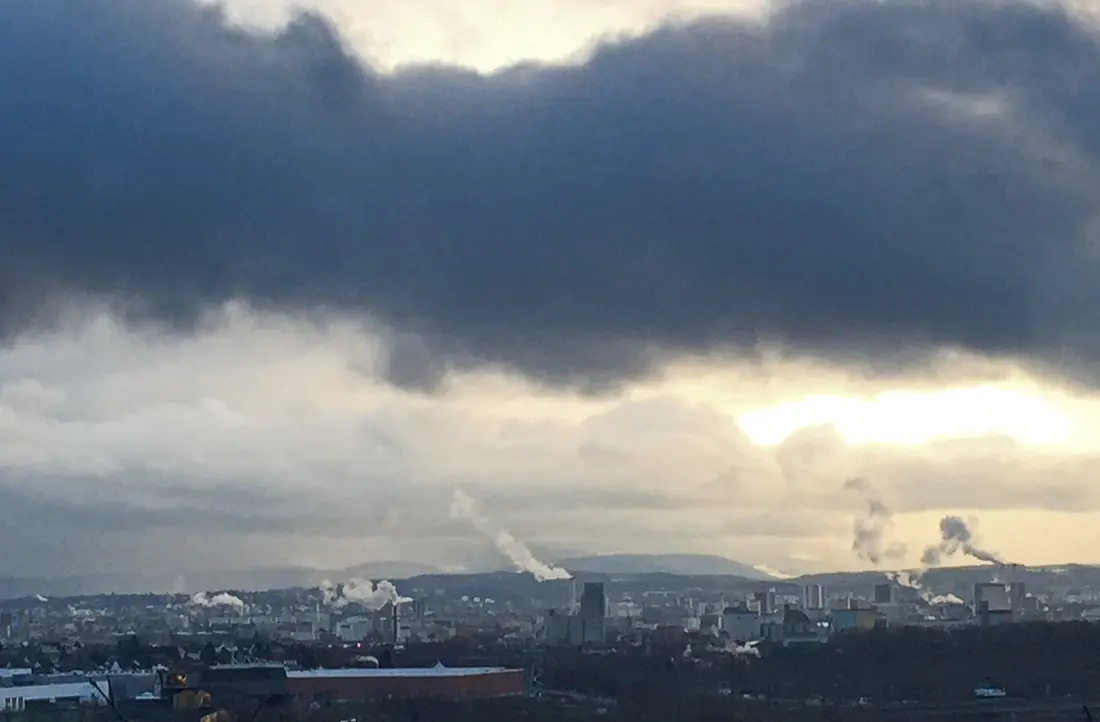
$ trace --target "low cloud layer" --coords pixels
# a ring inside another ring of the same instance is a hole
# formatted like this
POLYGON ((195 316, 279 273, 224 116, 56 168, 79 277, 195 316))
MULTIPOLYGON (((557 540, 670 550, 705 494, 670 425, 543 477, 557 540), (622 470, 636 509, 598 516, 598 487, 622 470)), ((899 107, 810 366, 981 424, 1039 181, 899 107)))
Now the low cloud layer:
MULTIPOLYGON (((379 339, 353 323, 324 324, 236 307, 202 321, 200 332, 187 336, 130 326, 97 312, 59 332, 26 334, 0 352, 0 505, 9 512, 4 533, 15 541, 0 558, 0 573, 49 574, 117 570, 172 570, 250 565, 305 564, 330 569, 369 560, 395 559, 453 565, 503 561, 491 541, 449 512, 456 487, 478 499, 483 515, 535 549, 570 548, 572 553, 642 551, 719 553, 779 570, 866 565, 851 551, 853 518, 867 514, 867 501, 843 482, 861 476, 893 513, 881 549, 907 544, 914 553, 939 539, 938 520, 948 514, 979 514, 984 537, 1011 558, 1047 560, 1071 556, 1088 545, 1032 530, 1026 540, 1011 531, 1058 515, 1057 529, 1090 538, 1100 506, 1093 482, 1100 468, 1095 452, 1029 445, 988 437, 923 445, 851 445, 832 427, 807 427, 773 448, 754 445, 736 423, 739 413, 758 404, 787 398, 799 388, 831 377, 797 362, 773 366, 769 385, 757 384, 754 368, 723 364, 715 374, 684 372, 617 398, 593 398, 542 391, 521 378, 478 373, 456 375, 446 393, 433 397, 405 393, 384 382, 379 339), (707 376, 723 380, 692 391, 707 376), (1014 522, 1000 531, 999 518, 1014 522)), ((1100 401, 1088 396, 1083 414, 1095 418, 1100 401)))
POLYGON ((548 381, 601 389, 650 372, 671 358, 717 350, 751 355, 762 340, 783 344, 795 352, 880 369, 911 365, 941 345, 1039 360, 1088 377, 1097 352, 1093 320, 1100 308, 1094 263, 1100 193, 1095 122, 1100 83, 1096 36, 1056 6, 1016 2, 842 2, 793 4, 765 22, 716 18, 668 28, 599 49, 585 65, 565 68, 520 67, 485 77, 444 67, 378 75, 361 64, 322 17, 302 15, 277 35, 249 35, 206 6, 189 2, 14 0, 0 7, 0 82, 9 101, 0 122, 0 150, 9 182, 0 187, 0 316, 8 336, 55 318, 57 299, 85 293, 113 299, 125 312, 187 326, 228 299, 245 299, 259 307, 313 314, 333 308, 399 329, 390 380, 415 388, 438 388, 449 368, 498 363, 548 381))

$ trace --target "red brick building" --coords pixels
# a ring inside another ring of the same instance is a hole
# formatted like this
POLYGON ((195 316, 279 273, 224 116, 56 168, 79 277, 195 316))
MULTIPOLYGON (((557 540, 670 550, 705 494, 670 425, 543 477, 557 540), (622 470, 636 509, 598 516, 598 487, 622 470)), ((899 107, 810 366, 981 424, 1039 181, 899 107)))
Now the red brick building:
POLYGON ((430 668, 372 668, 324 669, 288 672, 289 692, 302 701, 324 700, 341 701, 362 700, 383 696, 457 699, 494 697, 524 694, 526 690, 524 670, 491 667, 469 668, 451 668, 438 665, 430 668))

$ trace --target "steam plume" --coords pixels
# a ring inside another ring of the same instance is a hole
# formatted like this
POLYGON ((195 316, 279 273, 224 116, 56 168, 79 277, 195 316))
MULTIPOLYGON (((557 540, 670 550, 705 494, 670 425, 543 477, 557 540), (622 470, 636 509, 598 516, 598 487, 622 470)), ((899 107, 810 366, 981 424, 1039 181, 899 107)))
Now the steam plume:
POLYGON ((901 570, 887 573, 886 576, 893 582, 903 587, 920 590, 922 589, 920 583, 921 575, 920 573, 901 570))
POLYGON ((334 606, 339 598, 340 595, 338 586, 333 583, 330 580, 324 579, 319 586, 319 590, 323 593, 323 604, 327 606, 334 606))
POLYGON ((474 500, 460 490, 455 490, 450 512, 451 518, 468 520, 477 531, 493 541, 498 550, 509 558, 518 571, 531 573, 540 582, 549 580, 572 579, 571 574, 567 570, 543 562, 537 559, 524 543, 505 530, 495 528, 489 520, 476 513, 474 500))
POLYGON ((354 578, 338 586, 327 579, 321 582, 319 588, 323 595, 323 604, 336 608, 341 608, 351 603, 357 603, 371 610, 379 610, 389 602, 395 605, 411 602, 411 598, 400 595, 393 583, 387 580, 383 580, 376 583, 358 578, 354 578))
POLYGON ((940 524, 941 541, 936 545, 927 547, 922 556, 921 561, 924 566, 936 566, 945 558, 960 552, 978 560, 1004 566, 1005 562, 993 553, 975 545, 973 541, 973 535, 964 520, 957 516, 946 516, 941 519, 940 524))
POLYGON ((887 542, 886 536, 892 524, 892 512, 885 503, 871 494, 871 488, 864 479, 856 478, 845 481, 844 489, 859 492, 868 497, 866 510, 863 516, 856 517, 853 522, 853 534, 852 551, 876 566, 886 558, 895 560, 903 558, 908 550, 904 544, 896 542, 887 542))
POLYGON ((232 607, 242 612, 246 604, 240 598, 228 593, 220 593, 212 596, 205 592, 200 592, 193 595, 190 600, 191 604, 195 606, 211 608, 214 607, 232 607))
POLYGON ((899 586, 911 589, 917 591, 921 599, 927 603, 933 604, 936 597, 929 591, 921 586, 920 580, 922 576, 921 572, 917 572, 902 570, 885 573, 888 579, 899 586))
POLYGON ((735 640, 730 640, 725 646, 725 651, 728 653, 738 657, 755 657, 759 658, 761 654, 756 641, 751 641, 744 644, 740 644, 735 640))

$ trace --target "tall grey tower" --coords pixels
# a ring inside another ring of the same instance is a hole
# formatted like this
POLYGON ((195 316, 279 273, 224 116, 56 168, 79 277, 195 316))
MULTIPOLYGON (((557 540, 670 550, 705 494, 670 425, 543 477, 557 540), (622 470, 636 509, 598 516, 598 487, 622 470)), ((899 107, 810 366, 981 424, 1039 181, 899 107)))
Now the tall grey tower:
POLYGON ((583 591, 580 606, 580 616, 582 621, 583 635, 583 642, 587 644, 591 643, 598 644, 604 642, 604 622, 606 606, 606 599, 603 584, 586 582, 583 587, 583 591))

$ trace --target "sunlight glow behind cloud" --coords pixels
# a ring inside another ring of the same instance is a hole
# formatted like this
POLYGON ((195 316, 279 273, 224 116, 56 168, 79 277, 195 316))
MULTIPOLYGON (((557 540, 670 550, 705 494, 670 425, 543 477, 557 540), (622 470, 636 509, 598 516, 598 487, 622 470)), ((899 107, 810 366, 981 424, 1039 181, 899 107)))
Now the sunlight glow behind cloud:
POLYGON ((236 23, 268 31, 280 29, 297 10, 316 10, 332 19, 355 51, 381 69, 390 70, 402 64, 429 63, 457 64, 486 73, 521 62, 566 62, 580 60, 593 44, 607 37, 639 35, 666 20, 686 20, 717 13, 751 17, 762 15, 770 4, 767 0, 463 0, 403 0, 397 3, 378 0, 220 0, 236 23))
MULTIPOLYGON (((388 330, 335 316, 323 325, 230 303, 186 337, 87 308, 56 329, 27 334, 0 352, 0 487, 1 501, 37 530, 125 528, 97 534, 97 549, 128 538, 127 524, 169 526, 183 518, 171 510, 181 503, 214 525, 238 528, 241 563, 268 539, 293 529, 297 555, 338 565, 395 555, 448 564, 463 564, 474 540, 450 526, 444 501, 456 484, 475 489, 493 515, 527 542, 549 541, 595 552, 629 550, 722 553, 780 570, 850 567, 849 498, 840 489, 850 473, 874 479, 898 512, 898 537, 918 548, 943 509, 973 509, 985 518, 995 510, 1005 519, 1037 513, 1032 507, 1088 509, 1095 466, 1087 453, 1057 445, 1063 433, 1096 415, 1096 397, 1067 400, 1034 384, 960 385, 973 368, 963 359, 959 375, 936 371, 955 391, 894 391, 821 365, 773 357, 761 366, 719 359, 689 363, 613 396, 589 397, 542 388, 521 377, 484 369, 450 374, 446 392, 434 396, 402 392, 378 377, 377 360, 388 330), (919 444, 929 438, 1003 433, 1035 446, 1004 446, 982 439, 953 448, 919 444), (800 426, 834 422, 843 438, 832 446, 794 438, 774 447, 800 426), (878 441, 914 444, 871 455, 860 444, 878 441)), ((85 563, 44 554, 26 564, 51 564, 62 570, 85 563)), ((898 379, 899 388, 929 388, 927 378, 898 379)), ((1044 548, 1030 552, 1058 559, 1069 551, 1044 548)), ((1063 521, 1082 529, 1089 516, 1063 521)))
POLYGON ((1001 435, 1029 444, 1058 444, 1066 442, 1070 435, 1070 425, 1063 413, 1041 399, 1019 391, 988 386, 923 392, 898 391, 883 393, 870 400, 838 396, 816 395, 746 412, 738 417, 738 423, 755 443, 767 446, 778 445, 797 429, 828 424, 834 425, 847 441, 854 444, 896 444, 919 445, 933 440, 1001 435))

